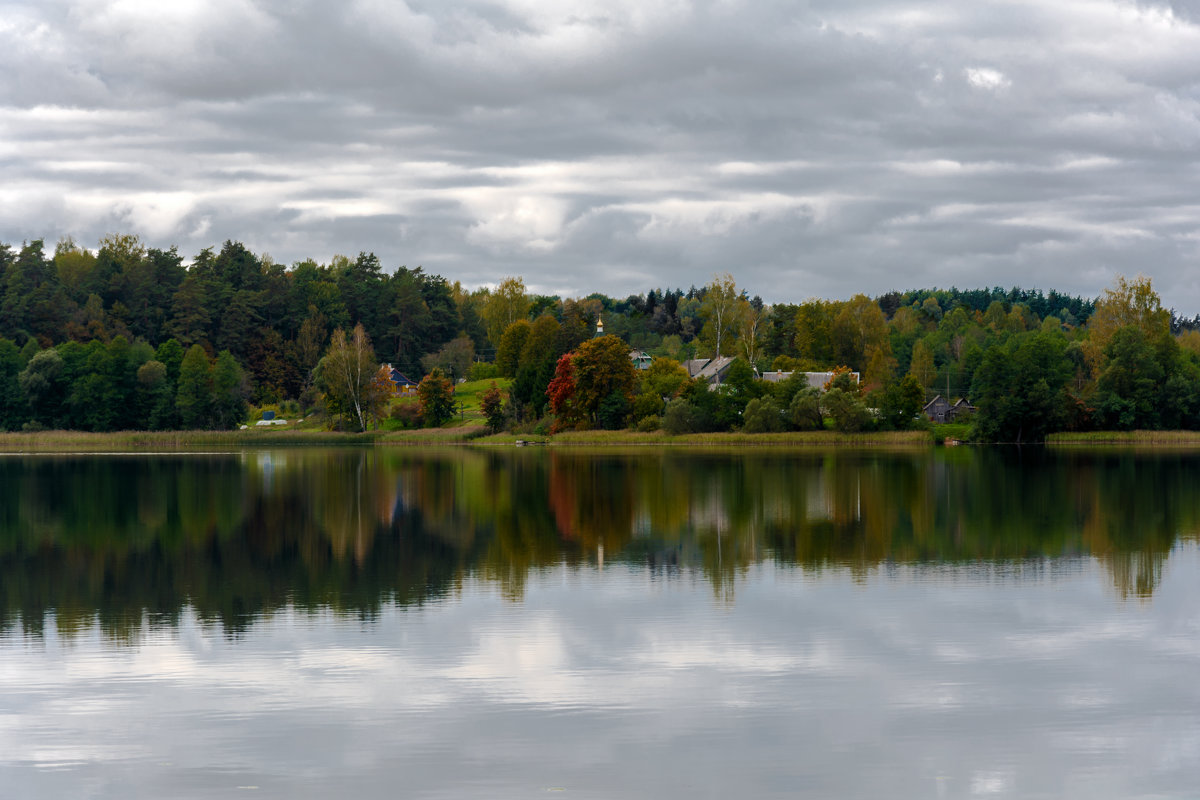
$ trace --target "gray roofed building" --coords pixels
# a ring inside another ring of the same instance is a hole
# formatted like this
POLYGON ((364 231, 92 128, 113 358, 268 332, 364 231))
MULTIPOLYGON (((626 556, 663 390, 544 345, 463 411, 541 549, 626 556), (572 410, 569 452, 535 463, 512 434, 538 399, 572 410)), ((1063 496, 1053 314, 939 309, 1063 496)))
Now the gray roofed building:
POLYGON ((949 400, 939 394, 925 405, 923 412, 930 421, 937 423, 953 422, 961 416, 970 414, 978 410, 967 399, 961 398, 952 404, 949 400))
MULTIPOLYGON (((832 380, 835 374, 834 372, 804 372, 803 374, 809 387, 821 390, 832 380)), ((777 383, 790 379, 795 373, 790 371, 762 372, 762 379, 768 382, 777 383)), ((860 382, 860 375, 857 371, 850 374, 856 384, 860 382)))
POLYGON ((733 357, 721 356, 716 358, 706 359, 694 359, 683 362, 689 374, 692 379, 703 379, 712 384, 717 384, 721 383, 733 362, 733 357))
POLYGON ((945 398, 938 394, 924 406, 922 410, 925 416, 932 422, 939 423, 943 423, 951 421, 951 403, 945 398))

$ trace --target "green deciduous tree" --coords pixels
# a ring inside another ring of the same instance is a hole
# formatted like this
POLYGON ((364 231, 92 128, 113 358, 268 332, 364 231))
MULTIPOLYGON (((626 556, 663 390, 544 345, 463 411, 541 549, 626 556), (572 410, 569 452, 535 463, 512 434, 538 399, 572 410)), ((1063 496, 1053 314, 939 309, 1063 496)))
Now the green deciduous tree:
POLYGON ((1142 328, 1131 324, 1117 329, 1110 337, 1104 351, 1105 366, 1099 378, 1094 402, 1101 426, 1110 429, 1124 430, 1157 428, 1160 420, 1164 371, 1142 328))
POLYGON ((207 427, 211 416, 212 400, 212 384, 211 365, 208 357, 202 346, 197 344, 190 347, 182 360, 176 392, 175 404, 179 422, 183 429, 198 429, 207 427))
POLYGON ((247 418, 248 414, 247 398, 249 397, 249 385, 246 375, 237 361, 228 350, 223 350, 218 355, 212 369, 212 386, 213 390, 212 421, 214 427, 226 430, 235 428, 247 418))
POLYGON ((880 420, 885 427, 897 430, 909 429, 918 423, 917 417, 924 405, 925 392, 915 375, 910 372, 901 381, 890 383, 877 393, 880 420))
POLYGON ((648 369, 640 373, 641 384, 643 392, 652 392, 665 400, 678 396, 688 384, 690 380, 689 374, 682 364, 671 358, 660 357, 654 359, 648 369))
POLYGON ((985 441, 1020 443, 1042 441, 1048 433, 1061 429, 1065 421, 1065 412, 1068 400, 1064 389, 1072 373, 1069 362, 1064 358, 1067 340, 1059 333, 1038 331, 1014 335, 1003 344, 988 349, 975 373, 972 395, 979 412, 976 421, 976 436, 985 441))
POLYGON ((532 326, 528 320, 520 319, 510 324, 505 330, 499 340, 496 357, 496 364, 502 376, 509 377, 515 377, 520 363, 520 359, 523 347, 532 330, 532 326))
POLYGON ((53 427, 62 394, 59 378, 64 369, 63 360, 58 352, 53 349, 38 351, 29 361, 27 365, 18 375, 19 386, 29 407, 32 420, 46 427, 53 427))
POLYGON ((546 389, 553 376, 555 365, 560 354, 557 347, 561 331, 559 323, 549 314, 544 314, 535 320, 522 346, 514 383, 509 395, 515 402, 527 407, 535 418, 544 414, 547 402, 546 389))
POLYGON ((172 386, 167 379, 167 368, 161 361, 151 360, 141 365, 137 372, 137 407, 144 426, 151 430, 162 430, 172 427, 174 413, 166 413, 169 405, 173 411, 173 397, 170 390, 172 386))
POLYGON ((475 351, 473 342, 466 336, 456 338, 445 344, 435 353, 428 354, 421 359, 422 366, 429 372, 438 367, 453 380, 466 377, 468 371, 474 360, 475 351))
POLYGON ((813 298, 801 304, 797 310, 794 325, 795 332, 793 344, 796 355, 802 359, 824 367, 833 363, 832 324, 833 310, 829 302, 813 298))
POLYGON ((841 388, 832 388, 821 397, 821 405, 823 412, 829 416, 838 430, 844 432, 854 432, 863 429, 871 419, 863 401, 854 393, 841 388))

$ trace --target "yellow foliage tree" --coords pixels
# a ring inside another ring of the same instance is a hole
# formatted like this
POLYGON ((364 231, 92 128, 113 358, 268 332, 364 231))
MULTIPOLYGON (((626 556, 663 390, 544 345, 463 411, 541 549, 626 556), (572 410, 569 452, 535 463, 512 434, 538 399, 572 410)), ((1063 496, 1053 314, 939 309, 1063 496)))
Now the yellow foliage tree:
POLYGON ((1098 302, 1088 324, 1089 335, 1084 351, 1094 378, 1103 370, 1105 349, 1115 333, 1123 327, 1134 326, 1141 330, 1147 342, 1152 344, 1161 343, 1170 337, 1170 312, 1162 307, 1158 294, 1153 290, 1150 277, 1139 275, 1132 282, 1119 275, 1113 288, 1107 289, 1098 302))
POLYGON ((502 280, 497 288, 491 292, 483 309, 483 316, 486 322, 488 338, 497 348, 504 333, 513 323, 527 318, 531 304, 522 277, 507 277, 502 280))
POLYGON ((911 362, 909 373, 915 377, 924 390, 928 390, 936 377, 936 373, 933 353, 924 340, 918 340, 913 347, 911 362))

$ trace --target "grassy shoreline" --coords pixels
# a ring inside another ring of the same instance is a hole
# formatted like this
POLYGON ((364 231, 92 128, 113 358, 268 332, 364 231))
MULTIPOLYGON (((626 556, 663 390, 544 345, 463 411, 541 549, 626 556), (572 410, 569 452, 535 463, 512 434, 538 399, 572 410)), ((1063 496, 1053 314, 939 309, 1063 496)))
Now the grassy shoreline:
POLYGON ((62 452, 160 451, 251 447, 457 445, 512 446, 519 441, 555 446, 720 446, 725 445, 791 447, 928 447, 932 443, 927 431, 885 432, 847 434, 828 431, 767 434, 721 433, 693 434, 673 436, 661 432, 603 431, 565 432, 550 436, 511 434, 488 435, 482 426, 460 426, 451 428, 367 432, 358 434, 330 431, 263 429, 231 431, 192 431, 95 433, 72 431, 48 431, 25 433, 0 433, 0 453, 62 452))
MULTIPOLYGON (((901 448, 930 447, 949 432, 923 430, 859 433, 826 431, 749 434, 737 432, 670 435, 663 432, 642 433, 631 431, 574 431, 548 435, 504 433, 489 435, 482 425, 460 424, 455 427, 358 433, 303 429, 254 428, 234 431, 173 431, 155 432, 133 431, 98 433, 74 431, 0 432, 0 453, 151 451, 185 451, 206 448, 231 449, 253 447, 459 445, 484 446, 514 446, 518 441, 555 447, 654 446, 678 447, 717 446, 810 448, 815 447, 901 448)), ((1098 432, 1050 434, 1045 444, 1057 448, 1111 446, 1200 449, 1200 431, 1102 431, 1098 432)))
POLYGON ((184 450, 209 447, 224 448, 314 446, 355 446, 394 443, 430 444, 463 442, 483 429, 457 428, 391 432, 346 433, 333 431, 252 429, 244 431, 188 431, 95 433, 72 431, 48 431, 29 433, 0 433, 0 452, 94 452, 118 449, 141 450, 184 450))
POLYGON ((732 432, 671 435, 663 432, 641 433, 626 431, 600 431, 564 432, 551 437, 529 437, 549 439, 548 443, 555 446, 600 445, 703 446, 721 445, 817 447, 834 445, 838 446, 875 447, 881 446, 926 447, 932 443, 926 431, 916 431, 857 433, 842 433, 831 431, 770 433, 751 434, 732 432))
POLYGON ((1089 447, 1101 445, 1190 448, 1200 448, 1200 431, 1098 431, 1079 433, 1056 433, 1047 437, 1047 445, 1055 447, 1089 447))

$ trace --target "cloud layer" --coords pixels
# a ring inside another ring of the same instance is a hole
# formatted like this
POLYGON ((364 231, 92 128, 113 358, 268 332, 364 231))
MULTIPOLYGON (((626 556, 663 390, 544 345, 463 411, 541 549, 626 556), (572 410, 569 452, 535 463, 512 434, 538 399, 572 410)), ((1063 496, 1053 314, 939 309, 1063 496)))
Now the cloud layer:
POLYGON ((90 245, 106 232, 133 230, 155 245, 179 244, 185 254, 232 237, 283 262, 374 249, 389 267, 418 265, 473 286, 518 273, 539 292, 623 294, 662 285, 703 284, 717 271, 730 271, 746 289, 775 301, 929 286, 1020 285, 1096 295, 1118 274, 1150 274, 1166 303, 1189 315, 1200 311, 1200 198, 1196 194, 1200 115, 1200 2, 1157 4, 1101 1, 940 3, 572 0, 470 0, 448 4, 419 0, 289 1, 0 0, 0 241, 71 236, 90 245))

